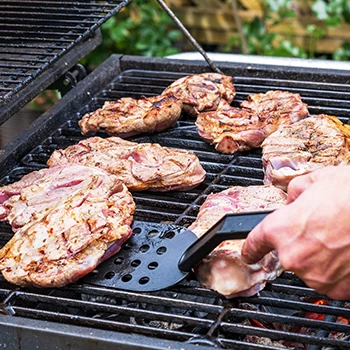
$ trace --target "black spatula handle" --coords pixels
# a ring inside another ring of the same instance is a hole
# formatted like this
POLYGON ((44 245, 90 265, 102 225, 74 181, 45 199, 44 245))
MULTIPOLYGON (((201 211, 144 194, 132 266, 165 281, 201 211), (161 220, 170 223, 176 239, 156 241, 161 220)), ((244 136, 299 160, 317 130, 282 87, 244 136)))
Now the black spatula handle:
POLYGON ((186 250, 180 259, 178 265, 180 270, 188 272, 213 250, 222 242, 226 240, 239 239, 245 239, 251 230, 264 219, 264 218, 273 211, 262 211, 260 212, 250 212, 234 214, 227 214, 218 222, 186 250))

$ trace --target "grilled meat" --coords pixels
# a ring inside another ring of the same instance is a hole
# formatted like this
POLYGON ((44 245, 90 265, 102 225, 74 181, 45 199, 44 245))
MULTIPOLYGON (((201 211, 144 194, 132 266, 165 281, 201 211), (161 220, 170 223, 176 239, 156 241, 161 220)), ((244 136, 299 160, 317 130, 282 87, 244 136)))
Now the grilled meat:
POLYGON ((90 134, 98 132, 100 129, 104 129, 109 135, 117 135, 121 137, 127 137, 142 133, 150 133, 162 131, 174 125, 180 117, 182 109, 182 102, 176 98, 173 94, 166 94, 166 95, 151 97, 143 97, 137 100, 132 98, 122 98, 114 102, 110 101, 105 102, 103 107, 91 113, 85 114, 78 123, 83 134, 90 134))
POLYGON ((266 137, 276 130, 281 125, 290 124, 295 122, 308 116, 307 104, 302 103, 299 95, 287 92, 275 91, 270 91, 265 94, 249 95, 249 101, 244 101, 241 105, 242 109, 230 106, 225 100, 221 101, 217 110, 212 112, 200 113, 196 121, 196 125, 200 136, 207 142, 215 145, 215 149, 223 153, 233 154, 238 151, 243 151, 259 147, 266 137))
POLYGON ((190 189, 200 184, 205 178, 205 172, 195 154, 188 151, 163 147, 158 144, 142 143, 136 143, 127 141, 117 137, 112 137, 105 139, 98 137, 93 137, 81 141, 77 144, 69 147, 64 150, 59 150, 54 152, 48 161, 48 165, 52 166, 60 164, 77 164, 98 167, 107 171, 117 176, 130 190, 139 191, 148 189, 153 191, 186 190, 190 189))
POLYGON ((130 227, 135 207, 132 197, 125 186, 114 176, 99 169, 76 165, 72 166, 60 166, 41 170, 25 177, 17 183, 1 188, 0 192, 5 200, 2 204, 7 213, 6 218, 16 230, 15 236, 0 250, 0 269, 5 279, 12 283, 20 286, 55 287, 61 287, 77 280, 91 271, 102 261, 110 257, 118 251, 125 240, 129 238, 132 232, 130 227))
POLYGON ((272 120, 276 120, 278 125, 284 125, 293 123, 305 118, 309 115, 307 104, 303 103, 299 94, 295 94, 285 91, 272 90, 265 93, 254 94, 248 96, 248 100, 241 103, 241 107, 245 110, 252 112, 258 113, 259 115, 263 114, 267 114, 272 120))
POLYGON ((207 142, 215 145, 215 149, 220 152, 225 153, 232 154, 238 151, 243 151, 259 147, 268 134, 275 130, 275 126, 267 116, 259 116, 253 112, 246 111, 242 109, 230 106, 226 101, 221 101, 217 111, 202 113, 197 116, 196 124, 199 135, 207 142))
POLYGON ((175 94, 183 103, 183 110, 193 117, 196 117, 200 112, 216 110, 221 100, 225 100, 229 103, 231 103, 235 95, 235 90, 231 76, 227 76, 217 73, 204 73, 187 76, 179 79, 172 83, 169 87, 164 90, 163 95, 171 93, 175 94))
POLYGON ((334 116, 318 115, 300 121, 294 124, 283 127, 266 138, 262 145, 263 149, 263 164, 265 176, 264 181, 265 184, 272 184, 286 191, 289 183, 294 177, 310 172, 321 167, 333 165, 347 165, 350 160, 350 126, 342 124, 340 120, 334 116))
MULTIPOLYGON (((263 289, 267 281, 275 278, 282 272, 282 268, 278 260, 275 252, 268 253, 259 263, 252 265, 248 265, 243 262, 241 258, 241 249, 245 240, 232 240, 223 242, 200 263, 195 269, 198 279, 203 285, 220 293, 229 298, 240 296, 251 296, 263 289)), ((268 186, 253 186, 245 187, 235 186, 216 194, 210 194, 200 208, 196 221, 189 228, 199 237, 202 235, 227 213, 250 212, 276 209, 284 205, 286 201, 286 194, 282 191, 270 185, 268 186)))

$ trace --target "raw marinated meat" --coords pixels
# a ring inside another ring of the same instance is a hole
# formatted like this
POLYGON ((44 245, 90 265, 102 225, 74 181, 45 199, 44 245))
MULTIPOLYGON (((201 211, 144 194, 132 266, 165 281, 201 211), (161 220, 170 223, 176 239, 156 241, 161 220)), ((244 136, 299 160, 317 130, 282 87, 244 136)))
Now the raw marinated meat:
POLYGON ((225 100, 229 103, 231 103, 235 95, 235 90, 231 76, 227 76, 217 73, 203 73, 183 77, 177 80, 164 90, 163 95, 166 94, 172 93, 183 102, 183 110, 195 118, 200 112, 216 110, 221 100, 225 100))
POLYGON ((350 160, 350 126, 342 124, 340 120, 334 116, 318 115, 300 121, 294 124, 283 127, 266 138, 262 145, 263 151, 264 183, 267 184, 272 184, 284 190, 287 190, 288 184, 294 177, 308 173, 321 167, 333 165, 347 165, 350 160))
POLYGON ((104 139, 99 137, 93 137, 80 141, 78 144, 70 146, 64 150, 59 150, 54 152, 48 161, 49 166, 68 164, 78 164, 96 167, 103 169, 117 176, 132 191, 150 190, 154 191, 187 190, 199 185, 205 178, 206 173, 200 164, 199 160, 193 152, 177 149, 172 149, 163 147, 158 144, 130 142, 117 137, 112 137, 104 139))
MULTIPOLYGON (((195 269, 198 280, 205 286, 218 292, 229 298, 240 296, 250 296, 255 294, 263 288, 268 280, 274 279, 282 272, 282 268, 278 260, 275 252, 268 253, 259 263, 251 265, 245 264, 241 258, 241 249, 245 240, 231 240, 223 242, 203 260, 195 269)), ((249 212, 269 210, 277 209, 286 203, 286 194, 282 191, 270 185, 268 186, 252 186, 246 187, 234 186, 217 194, 210 194, 200 208, 196 221, 188 228, 199 237, 202 235, 227 213, 249 212)))
POLYGON ((104 103, 103 107, 91 113, 85 114, 78 123, 83 135, 97 133, 100 129, 104 129, 109 135, 116 135, 122 137, 127 137, 142 133, 150 133, 162 131, 174 125, 180 117, 182 109, 182 102, 172 94, 152 97, 143 97, 137 100, 132 98, 122 98, 116 101, 108 101, 104 103))
POLYGON ((91 271, 101 262, 113 255, 120 249, 122 243, 129 238, 132 232, 130 227, 135 209, 135 205, 132 197, 125 185, 114 176, 100 169, 76 165, 72 166, 59 166, 48 169, 44 169, 26 176, 17 183, 0 188, 1 206, 6 214, 1 217, 10 223, 16 232, 12 238, 0 251, 0 269, 5 279, 14 284, 24 287, 28 286, 45 287, 61 287, 77 280, 91 271))

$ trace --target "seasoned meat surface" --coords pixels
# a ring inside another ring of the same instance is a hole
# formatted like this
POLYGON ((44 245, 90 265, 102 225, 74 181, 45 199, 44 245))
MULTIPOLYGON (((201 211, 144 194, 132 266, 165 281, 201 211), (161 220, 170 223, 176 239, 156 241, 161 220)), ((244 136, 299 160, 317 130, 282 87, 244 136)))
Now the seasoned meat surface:
POLYGON ((64 150, 59 150, 54 152, 48 161, 49 166, 68 164, 79 164, 89 166, 98 167, 107 171, 117 176, 132 191, 150 190, 155 191, 182 190, 188 190, 200 184, 205 178, 206 173, 200 164, 199 160, 193 152, 177 149, 172 149, 155 144, 147 143, 138 143, 127 141, 117 137, 112 137, 104 139, 99 137, 93 137, 80 141, 78 144, 70 146, 64 150))
POLYGON ((276 121, 278 125, 282 125, 291 124, 307 117, 309 113, 307 104, 303 103, 299 94, 295 94, 286 91, 273 90, 263 93, 249 95, 247 101, 241 102, 241 107, 246 110, 260 114, 267 114, 270 119, 276 121))
POLYGON ((197 118, 196 124, 199 135, 207 142, 215 145, 215 149, 220 152, 225 153, 232 154, 238 151, 243 151, 259 147, 268 134, 275 130, 275 126, 270 118, 266 115, 259 116, 258 114, 238 108, 230 106, 226 101, 221 101, 218 110, 210 112, 200 113, 197 118))
POLYGON ((143 97, 137 100, 129 97, 120 99, 116 101, 108 101, 104 103, 103 107, 93 112, 84 115, 78 123, 83 135, 96 133, 102 128, 110 135, 116 135, 122 137, 127 137, 142 133, 150 133, 162 131, 174 125, 180 117, 182 109, 182 101, 178 99, 172 94, 152 97, 143 97))
POLYGON ((300 121, 294 124, 283 127, 266 138, 262 145, 263 151, 263 166, 265 175, 264 180, 264 184, 272 184, 286 191, 289 183, 294 177, 308 173, 321 167, 333 165, 347 165, 350 160, 350 126, 342 124, 340 120, 334 116, 320 115, 316 115, 300 121))
POLYGON ((15 184, 0 188, 2 199, 1 205, 7 213, 1 217, 8 221, 16 231, 15 235, 0 251, 0 269, 5 279, 14 284, 24 287, 30 286, 43 287, 61 287, 77 280, 91 271, 102 261, 116 253, 120 248, 122 243, 129 238, 132 232, 130 227, 135 209, 135 205, 132 197, 126 186, 114 176, 102 170, 78 165, 71 166, 59 166, 48 169, 44 169, 25 177, 15 184))
POLYGON ((226 101, 221 101, 216 111, 201 113, 197 116, 196 124, 199 134, 205 141, 215 145, 216 150, 223 153, 233 154, 238 151, 245 151, 254 148, 260 147, 265 138, 276 130, 279 126, 293 123, 308 116, 307 104, 302 103, 299 95, 287 92, 275 91, 270 91, 265 94, 250 95, 248 101, 245 101, 240 105, 244 108, 238 108, 230 106, 226 101))
POLYGON ((221 100, 225 100, 229 103, 231 103, 235 95, 235 90, 231 76, 227 76, 217 73, 203 73, 183 77, 177 80, 164 90, 163 95, 171 93, 175 94, 183 103, 183 110, 195 118, 199 112, 216 110, 221 100))
MULTIPOLYGON (((223 242, 198 265, 195 269, 196 274, 200 282, 207 287, 216 291, 229 298, 240 296, 251 296, 263 289, 267 281, 275 278, 282 272, 282 268, 278 260, 275 252, 268 253, 259 263, 252 265, 248 265, 243 262, 241 258, 241 249, 245 240, 231 240, 223 242)), ((246 187, 234 186, 221 192, 209 195, 200 208, 196 221, 189 227, 199 238, 227 213, 251 212, 277 209, 286 203, 286 194, 282 191, 270 185, 268 186, 250 186, 246 187)))

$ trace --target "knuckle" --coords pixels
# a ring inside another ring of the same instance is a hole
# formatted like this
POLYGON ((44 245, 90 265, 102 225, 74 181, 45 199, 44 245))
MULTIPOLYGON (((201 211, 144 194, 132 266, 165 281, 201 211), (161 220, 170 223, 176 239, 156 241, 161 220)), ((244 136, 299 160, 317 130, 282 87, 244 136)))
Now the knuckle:
POLYGON ((310 262, 306 255, 306 253, 298 249, 292 248, 286 244, 279 252, 279 259, 282 266, 286 269, 298 274, 301 277, 306 278, 306 275, 311 271, 310 262))
POLYGON ((300 269, 300 264, 298 260, 295 257, 288 254, 282 253, 279 252, 279 260, 284 269, 287 270, 294 272, 302 271, 301 267, 300 269))

